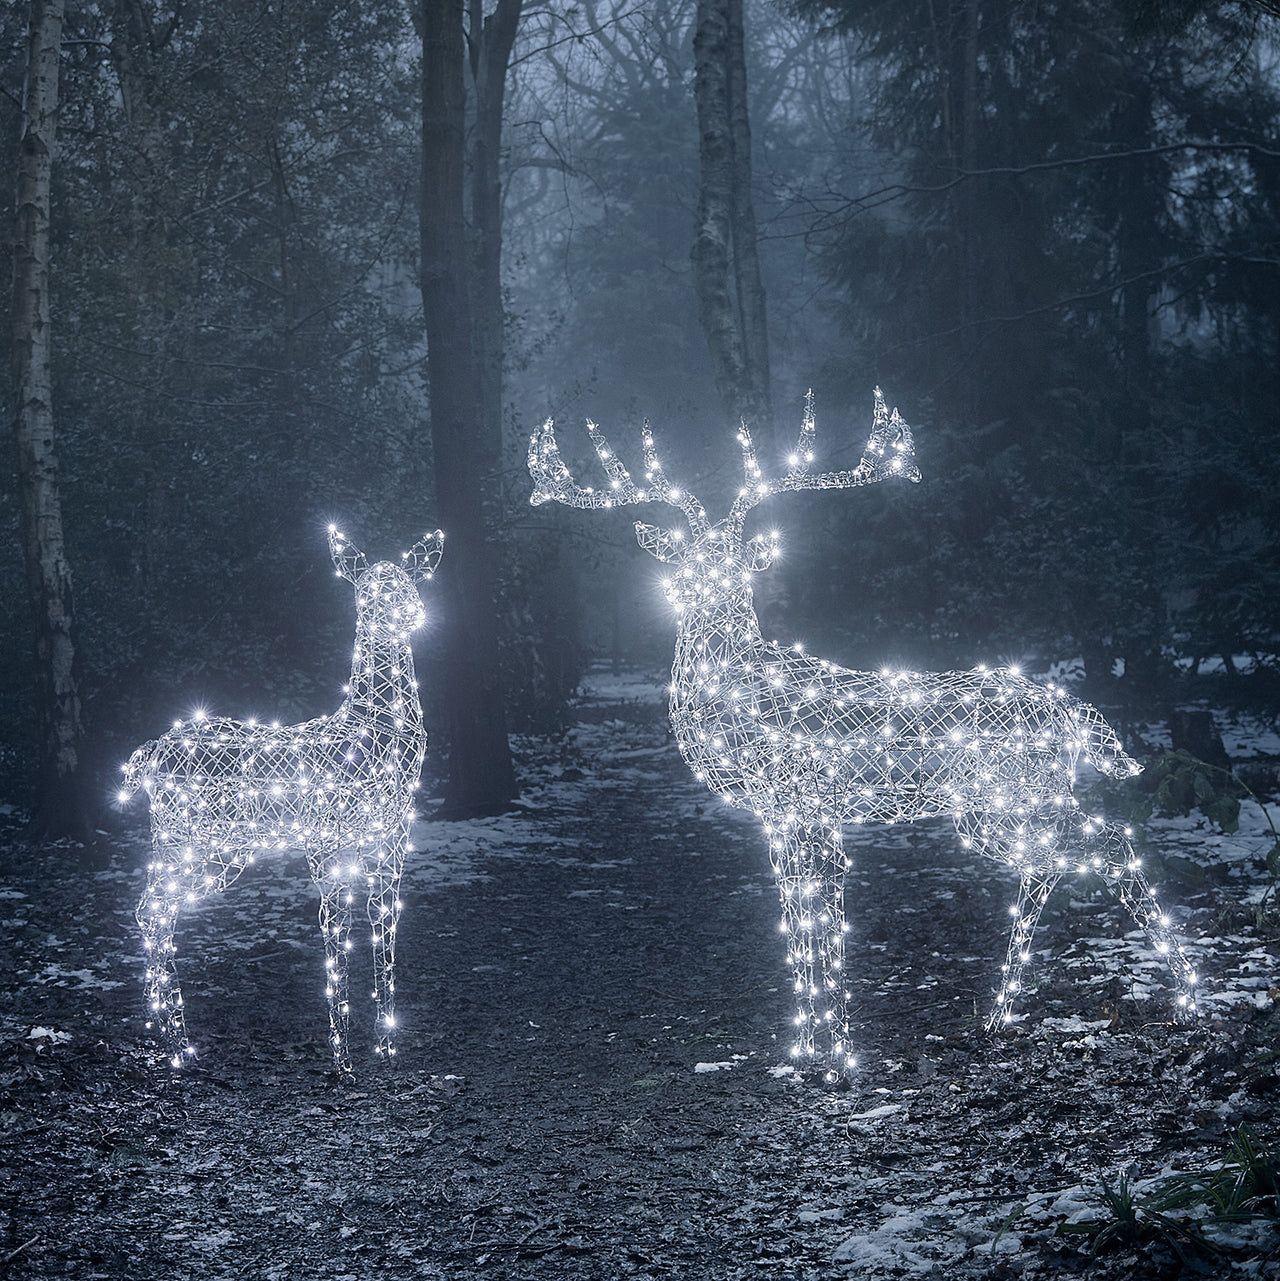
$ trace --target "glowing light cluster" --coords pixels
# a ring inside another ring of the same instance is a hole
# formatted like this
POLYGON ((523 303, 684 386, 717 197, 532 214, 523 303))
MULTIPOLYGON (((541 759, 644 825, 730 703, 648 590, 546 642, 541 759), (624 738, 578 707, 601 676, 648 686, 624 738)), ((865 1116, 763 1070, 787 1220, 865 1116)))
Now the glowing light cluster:
POLYGON ((144 991, 167 1056, 176 1068, 194 1051, 186 1033, 183 1000, 175 968, 175 927, 184 906, 225 888, 260 857, 280 857, 288 849, 303 849, 321 895, 320 924, 324 940, 332 1049, 339 1071, 350 1074, 348 975, 353 900, 365 893, 374 960, 374 991, 377 1013, 377 1054, 394 1056, 394 960, 400 878, 414 814, 413 801, 427 741, 409 638, 426 618, 417 583, 431 578, 442 552, 442 532, 429 533, 402 557, 403 565, 367 562, 365 556, 331 525, 328 539, 337 574, 355 586, 357 603, 356 639, 347 696, 335 713, 292 726, 211 717, 202 711, 136 750, 126 766, 121 804, 143 787, 150 797, 153 857, 137 915, 148 954, 144 991))
POLYGON ((1011 1022, 1041 909, 1055 884, 1068 872, 1097 874, 1116 895, 1166 958, 1181 990, 1180 1009, 1193 1011, 1196 977, 1141 870, 1126 829, 1083 814, 1072 790, 1080 756, 1103 773, 1128 777, 1139 770, 1098 711, 1059 688, 1031 681, 1014 668, 935 673, 854 671, 763 640, 752 602, 751 578, 779 552, 776 532, 744 540, 744 520, 755 505, 772 494, 793 490, 851 488, 893 477, 919 481, 910 430, 876 388, 872 431, 859 465, 852 470, 810 474, 816 429, 809 395, 798 442, 780 479, 764 476, 745 426, 740 436, 746 476, 728 515, 713 525, 695 496, 668 483, 646 423, 643 441, 646 488, 638 487, 594 423, 587 428, 610 483, 602 492, 577 486, 561 458, 550 419, 532 438, 529 454, 535 504, 552 501, 588 510, 659 501, 681 509, 689 533, 636 523, 639 544, 674 571, 663 583, 678 620, 669 712, 680 751, 696 776, 730 804, 753 811, 763 824, 782 902, 782 921, 798 1004, 794 1056, 822 1064, 831 1080, 857 1065, 848 1032, 843 882, 850 863, 841 843, 844 824, 907 822, 950 814, 965 846, 1008 865, 1020 877, 1009 946, 989 1027, 1011 1022))

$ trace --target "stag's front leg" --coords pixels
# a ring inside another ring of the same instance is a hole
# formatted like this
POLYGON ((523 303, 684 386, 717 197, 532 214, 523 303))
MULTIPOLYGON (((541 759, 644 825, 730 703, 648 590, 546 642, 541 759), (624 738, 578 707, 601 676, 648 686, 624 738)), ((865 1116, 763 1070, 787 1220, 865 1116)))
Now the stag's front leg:
POLYGON ((824 828, 793 819, 765 824, 782 905, 781 927, 787 938, 788 959, 792 966, 797 1004, 797 1037, 791 1053, 801 1064, 824 1063, 826 1080, 833 1081, 848 1074, 857 1065, 849 1040, 847 1013, 848 994, 844 970, 844 938, 846 930, 843 901, 845 872, 848 866, 838 827, 824 828))
POLYGON ((995 1003, 987 1021, 987 1031, 996 1031, 1014 1020, 1014 1007, 1022 991, 1025 968, 1031 957, 1033 937, 1046 901, 1061 875, 1023 867, 1021 871, 1017 903, 1009 909, 1012 919, 1010 940, 995 1003))
POLYGON ((1197 994, 1198 974, 1185 953, 1178 937, 1171 928, 1171 920, 1161 907, 1157 897, 1145 878, 1126 831, 1116 825, 1086 818, 1083 828, 1089 855, 1086 863, 1080 865, 1080 871, 1093 870, 1101 876, 1106 886, 1120 901, 1135 922, 1147 935, 1153 947, 1164 959, 1179 989, 1176 1008, 1179 1019, 1190 1020, 1197 1012, 1197 994))
POLYGON ((394 969, 396 934, 402 904, 399 895, 401 872, 408 843, 409 823, 405 822, 396 826, 378 850, 369 872, 368 914, 371 928, 374 959, 374 996, 377 1014, 377 1037, 375 1053, 391 1057, 395 1056, 395 988, 394 969))
POLYGON ((348 960, 351 947, 350 932, 352 889, 349 878, 354 876, 355 868, 342 866, 338 859, 313 874, 321 891, 319 918, 326 954, 326 993, 329 1009, 331 1033, 331 1046, 339 1073, 344 1077, 352 1075, 349 1046, 349 1021, 348 960))
POLYGON ((137 908, 136 918, 141 929, 146 953, 144 997, 152 1016, 146 1027, 155 1031, 172 1066, 181 1067, 185 1056, 195 1053, 187 1038, 182 996, 176 972, 175 930, 181 905, 192 895, 193 860, 184 858, 180 845, 156 835, 153 839, 153 862, 149 865, 147 885, 137 908))

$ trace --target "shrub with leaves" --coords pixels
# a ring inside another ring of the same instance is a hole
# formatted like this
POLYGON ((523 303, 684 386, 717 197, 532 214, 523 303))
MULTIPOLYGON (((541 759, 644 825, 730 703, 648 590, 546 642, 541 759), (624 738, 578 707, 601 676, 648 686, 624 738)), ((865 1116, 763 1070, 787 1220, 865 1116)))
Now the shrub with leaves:
POLYGON ((1221 1257, 1239 1247, 1234 1241, 1214 1241, 1214 1230, 1255 1222, 1274 1228, 1280 1225, 1277 1196, 1280 1192, 1280 1167, 1275 1150, 1260 1140, 1247 1125, 1241 1125, 1233 1135, 1229 1151, 1215 1168, 1171 1175, 1146 1193, 1137 1193, 1133 1166, 1121 1173, 1113 1186, 1103 1181, 1098 1190, 1099 1213, 1077 1221, 1058 1224, 1058 1235, 1088 1237, 1090 1255, 1112 1248, 1162 1245, 1172 1250, 1183 1263, 1189 1263, 1192 1255, 1221 1257))

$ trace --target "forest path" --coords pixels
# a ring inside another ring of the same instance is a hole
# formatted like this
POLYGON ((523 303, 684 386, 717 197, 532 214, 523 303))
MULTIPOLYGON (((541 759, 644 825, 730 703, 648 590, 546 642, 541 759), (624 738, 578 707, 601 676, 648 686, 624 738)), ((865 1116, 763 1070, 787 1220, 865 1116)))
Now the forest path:
MULTIPOLYGON (((1008 881, 996 866, 970 866, 947 824, 858 832, 847 899, 862 1081, 843 1095, 807 1086, 785 1071, 789 1002, 774 889, 758 827, 701 790, 683 768, 651 691, 621 689, 585 702, 581 722, 557 743, 523 743, 524 811, 468 824, 422 822, 406 880, 397 972, 402 1030, 395 1068, 369 1060, 368 956, 352 958, 355 1085, 338 1085, 328 1065, 315 899, 296 862, 248 876, 179 927, 179 963, 199 1062, 177 1077, 153 1065, 140 1048, 140 965, 132 917, 145 850, 136 840, 106 870, 86 875, 69 849, 34 850, 1 890, 10 939, 0 1078, 0 1175, 12 1277, 397 1278, 831 1277, 1162 1276, 1167 1255, 1129 1250, 1094 1262, 1052 1231, 1098 1182, 1134 1164, 1139 1178, 1218 1159, 1238 1122, 1273 1123, 1277 1032, 1265 994, 1275 957, 1247 933, 1201 939, 1217 994, 1208 1019, 1190 1031, 1165 1023, 1167 991, 1145 999, 1157 963, 1100 897, 1050 908, 1039 944, 1051 951, 1023 1027, 992 1042, 977 1030, 1002 952, 1008 881)), ((1211 884, 1196 896, 1194 922, 1211 922, 1240 884, 1211 884)))

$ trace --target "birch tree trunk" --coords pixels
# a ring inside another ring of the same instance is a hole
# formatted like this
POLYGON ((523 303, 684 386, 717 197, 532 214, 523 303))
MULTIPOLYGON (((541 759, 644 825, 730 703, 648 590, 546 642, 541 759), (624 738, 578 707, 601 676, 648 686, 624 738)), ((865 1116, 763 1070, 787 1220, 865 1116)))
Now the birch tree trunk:
POLYGON ((766 444, 773 432, 765 303, 758 262, 756 229, 751 188, 750 132, 747 103, 742 0, 699 0, 694 45, 695 67, 694 91, 700 138, 700 187, 696 229, 691 257, 701 323, 708 342, 716 387, 732 426, 744 418, 766 444))
POLYGON ((454 818, 502 811, 516 795, 507 733, 499 671, 494 569, 486 542, 481 485, 481 375, 473 324, 469 246, 465 216, 465 113, 463 0, 421 0, 419 23, 422 45, 422 179, 420 195, 421 288, 428 345, 428 373, 436 497, 435 518, 446 533, 447 572, 441 574, 444 652, 433 673, 444 708, 449 746, 449 778, 443 813, 454 818))
POLYGON ((73 639, 74 614, 71 577, 64 546, 51 386, 51 326, 49 289, 51 176, 58 107, 58 67, 63 18, 63 0, 32 0, 19 156, 13 265, 12 332, 13 371, 16 394, 15 433, 23 511, 23 536, 36 657, 36 696, 40 753, 35 829, 42 836, 88 837, 89 828, 81 794, 79 767, 83 735, 73 639))

